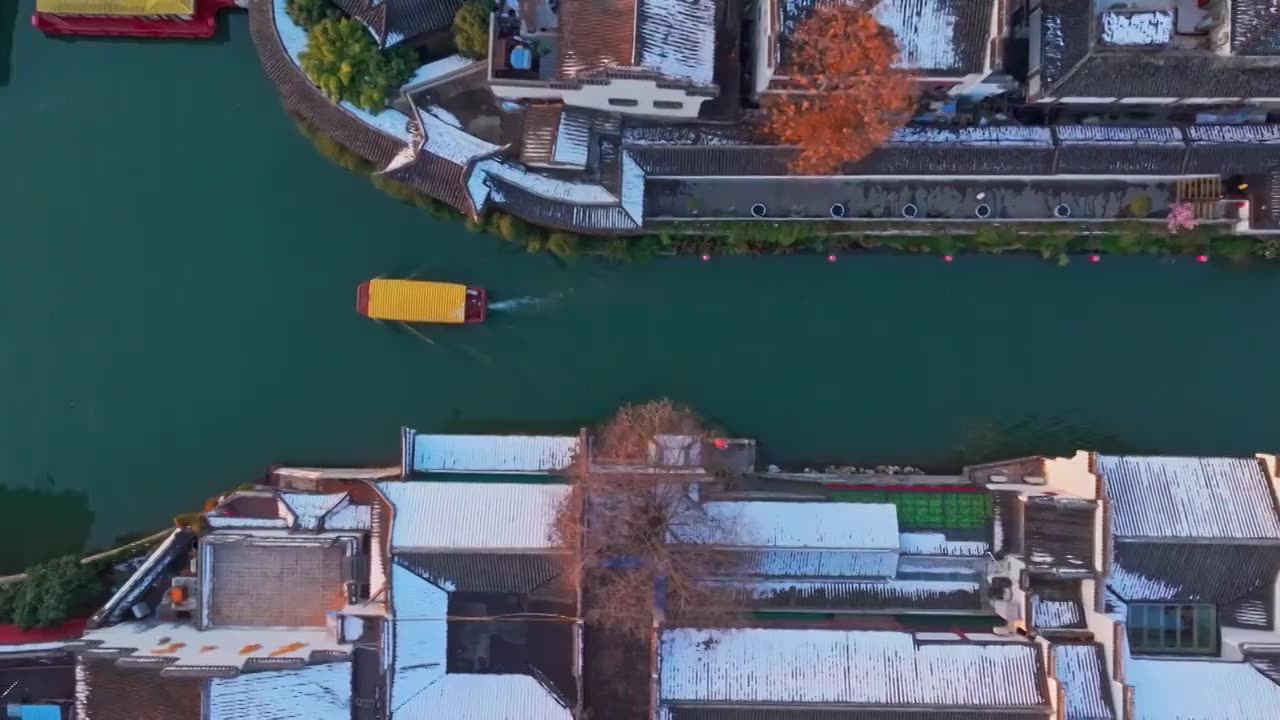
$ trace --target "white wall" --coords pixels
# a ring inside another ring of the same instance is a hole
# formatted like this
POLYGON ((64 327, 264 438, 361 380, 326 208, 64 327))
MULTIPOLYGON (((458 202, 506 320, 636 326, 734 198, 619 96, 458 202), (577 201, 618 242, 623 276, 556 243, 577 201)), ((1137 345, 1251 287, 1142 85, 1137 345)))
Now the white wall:
POLYGON ((577 89, 552 88, 545 84, 506 84, 501 78, 494 78, 489 85, 496 96, 507 99, 559 99, 567 105, 624 114, 679 118, 696 118, 702 105, 709 98, 689 95, 682 89, 659 88, 654 80, 614 79, 603 85, 587 84, 577 89), (680 109, 656 108, 653 101, 681 102, 680 109), (636 106, 617 106, 609 104, 609 99, 637 100, 636 106))

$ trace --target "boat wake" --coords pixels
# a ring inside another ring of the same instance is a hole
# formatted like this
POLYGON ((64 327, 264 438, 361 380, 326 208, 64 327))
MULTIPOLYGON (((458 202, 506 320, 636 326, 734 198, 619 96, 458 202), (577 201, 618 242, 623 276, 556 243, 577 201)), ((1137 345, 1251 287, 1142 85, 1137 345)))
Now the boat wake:
POLYGON ((557 294, 545 297, 529 296, 489 303, 487 306, 490 311, 538 310, 559 300, 563 295, 557 294))

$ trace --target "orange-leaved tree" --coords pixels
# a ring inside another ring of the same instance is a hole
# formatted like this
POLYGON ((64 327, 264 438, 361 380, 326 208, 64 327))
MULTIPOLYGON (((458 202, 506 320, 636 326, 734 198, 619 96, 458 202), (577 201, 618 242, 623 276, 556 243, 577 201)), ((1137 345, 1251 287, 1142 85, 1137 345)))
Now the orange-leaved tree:
POLYGON ((809 175, 836 172, 841 165, 865 157, 908 120, 915 103, 909 74, 893 66, 899 51, 892 32, 878 23, 870 12, 870 2, 844 2, 827 0, 799 24, 791 36, 788 57, 782 69, 789 77, 784 91, 768 94, 762 104, 765 114, 763 128, 777 143, 796 146, 801 150, 792 162, 792 171, 809 175))

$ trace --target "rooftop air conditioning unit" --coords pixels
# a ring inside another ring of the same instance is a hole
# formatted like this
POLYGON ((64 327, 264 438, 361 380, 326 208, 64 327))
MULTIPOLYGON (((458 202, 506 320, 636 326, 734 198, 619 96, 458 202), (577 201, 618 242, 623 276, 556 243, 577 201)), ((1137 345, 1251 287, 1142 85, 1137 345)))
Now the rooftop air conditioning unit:
POLYGON ((1029 485, 1045 485, 1046 483, 1045 478, 1037 476, 1024 476, 1024 482, 1029 485))
POLYGON ((1005 475, 992 475, 988 477, 988 482, 994 484, 1003 484, 1009 482, 1009 478, 1005 475))

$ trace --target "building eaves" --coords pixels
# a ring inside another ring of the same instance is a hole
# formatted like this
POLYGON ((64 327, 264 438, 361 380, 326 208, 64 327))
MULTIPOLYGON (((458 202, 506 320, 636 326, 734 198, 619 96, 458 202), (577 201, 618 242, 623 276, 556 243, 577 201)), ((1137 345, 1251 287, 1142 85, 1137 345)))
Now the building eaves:
POLYGON ((673 707, 684 703, 751 704, 790 703, 857 708, 929 706, 947 708, 1018 710, 1049 707, 1039 649, 1027 642, 925 642, 901 632, 776 629, 714 629, 680 628, 663 631, 660 641, 658 700, 673 707))
POLYGON ((1260 540, 1280 544, 1280 520, 1273 491, 1258 458, 1151 457, 1097 455, 1097 471, 1102 476, 1107 497, 1111 505, 1112 531, 1119 538, 1185 540, 1260 540))
POLYGON ((401 552, 394 556, 395 563, 411 570, 417 575, 453 592, 496 592, 526 594, 552 580, 568 569, 568 555, 561 553, 457 553, 437 552, 433 553, 401 552))
POLYGON ((1063 688, 1065 703, 1062 716, 1065 720, 1113 720, 1115 716, 1110 700, 1109 683, 1101 645, 1095 643, 1055 643, 1051 645, 1053 674, 1063 688))

